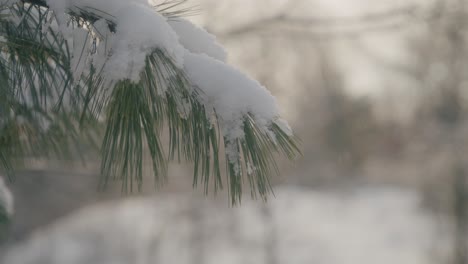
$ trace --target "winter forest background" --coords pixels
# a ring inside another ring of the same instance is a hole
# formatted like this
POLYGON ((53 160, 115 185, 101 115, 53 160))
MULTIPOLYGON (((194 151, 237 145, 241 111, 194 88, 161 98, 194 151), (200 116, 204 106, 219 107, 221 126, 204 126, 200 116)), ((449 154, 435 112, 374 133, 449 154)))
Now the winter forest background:
POLYGON ((96 259, 103 253, 110 259, 99 263, 269 263, 323 263, 330 264, 353 263, 447 263, 468 264, 468 191, 466 157, 468 153, 468 45, 467 40, 468 0, 421 0, 381 1, 359 0, 190 0, 187 5, 196 7, 194 14, 187 18, 214 34, 229 52, 228 60, 264 84, 278 99, 284 117, 301 139, 303 157, 293 162, 280 160, 280 176, 273 178, 275 195, 266 203, 252 200, 246 195, 239 207, 230 208, 225 193, 204 197, 203 188, 192 189, 191 164, 171 164, 169 183, 155 192, 152 184, 145 185, 142 194, 122 197, 118 184, 105 192, 97 192, 99 164, 90 156, 86 163, 45 160, 31 160, 29 167, 18 173, 15 183, 9 185, 15 199, 15 215, 6 240, 0 245, 0 256, 8 254, 27 260, 57 251, 79 263, 90 263, 73 254, 74 249, 80 248, 96 259))

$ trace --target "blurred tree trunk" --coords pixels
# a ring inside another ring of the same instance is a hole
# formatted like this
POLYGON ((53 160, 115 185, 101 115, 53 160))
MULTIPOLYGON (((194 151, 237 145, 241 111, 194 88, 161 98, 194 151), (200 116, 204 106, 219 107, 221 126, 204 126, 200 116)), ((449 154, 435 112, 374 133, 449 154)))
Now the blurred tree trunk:
POLYGON ((276 224, 273 213, 271 208, 269 204, 264 204, 261 209, 262 214, 265 225, 266 232, 265 233, 265 242, 264 246, 265 258, 265 264, 279 264, 278 258, 277 235, 277 229, 276 224))
POLYGON ((205 209, 203 203, 196 199, 191 200, 191 208, 190 215, 192 226, 192 264, 205 264, 205 230, 206 232, 205 225, 204 211, 205 209))
POLYGON ((467 230, 467 197, 466 174, 463 159, 463 155, 459 148, 457 140, 457 126, 460 122, 462 111, 458 96, 465 73, 464 60, 466 42, 463 30, 466 15, 465 12, 465 0, 457 0, 455 3, 455 14, 451 15, 447 14, 449 20, 447 30, 448 38, 451 44, 449 62, 451 74, 447 81, 447 87, 442 87, 455 95, 455 102, 448 104, 449 108, 442 117, 449 127, 452 132, 449 133, 453 159, 455 163, 453 171, 453 182, 454 200, 453 207, 455 231, 454 238, 454 264, 467 264, 468 260, 467 249, 468 251, 467 230))
POLYGON ((467 218, 468 218, 467 209, 468 196, 467 189, 467 179, 465 169, 461 166, 457 166, 454 173, 454 205, 455 227, 455 247, 454 251, 455 255, 454 264, 468 264, 468 253, 467 255, 468 247, 467 238, 468 234, 467 229, 468 231, 467 218))

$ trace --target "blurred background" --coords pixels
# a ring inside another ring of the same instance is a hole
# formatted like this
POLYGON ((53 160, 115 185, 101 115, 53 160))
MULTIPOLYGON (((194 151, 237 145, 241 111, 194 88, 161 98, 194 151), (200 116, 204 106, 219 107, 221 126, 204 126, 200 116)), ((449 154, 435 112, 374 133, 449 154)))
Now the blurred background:
MULTIPOLYGON (((80 230, 79 240, 100 232, 105 236, 115 228, 132 230, 167 229, 170 235, 162 236, 153 230, 158 242, 142 239, 138 232, 127 234, 137 244, 144 243, 143 255, 157 251, 161 253, 147 259, 157 259, 156 263, 264 263, 268 264, 323 263, 331 264, 352 263, 443 263, 468 264, 468 174, 466 161, 468 152, 468 0, 401 0, 387 1, 353 0, 191 0, 187 4, 198 10, 189 19, 216 35, 229 52, 229 61, 265 85, 277 98, 285 117, 302 141, 303 157, 292 163, 280 160, 281 175, 273 179, 275 194, 267 203, 251 200, 247 194, 240 208, 229 208, 226 193, 204 197, 202 189, 192 190, 190 164, 172 165, 168 185, 155 192, 150 176, 141 197, 116 209, 116 200, 123 199, 117 185, 106 192, 96 192, 99 164, 70 162, 34 161, 28 169, 18 173, 16 182, 10 185, 16 201, 16 214, 7 240, 0 248, 5 253, 11 245, 31 245, 32 241, 58 241, 60 236, 73 230, 80 230), (146 213, 152 218, 171 222, 165 226, 138 225, 146 213), (134 218, 123 209, 137 207, 134 218), (77 209, 90 206, 95 209, 74 213, 77 209), (92 222, 93 216, 109 221, 92 222), (99 202, 109 200, 108 204, 94 205, 99 202)), ((36 248, 36 255, 52 248, 36 248)))

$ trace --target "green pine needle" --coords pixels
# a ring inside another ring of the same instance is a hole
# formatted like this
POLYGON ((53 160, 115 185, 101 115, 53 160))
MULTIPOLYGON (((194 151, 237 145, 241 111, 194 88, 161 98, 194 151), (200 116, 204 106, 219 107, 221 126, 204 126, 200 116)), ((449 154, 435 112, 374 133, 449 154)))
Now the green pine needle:
MULTIPOLYGON (((213 109, 206 109, 200 100, 202 92, 191 84, 182 70, 178 68, 164 50, 156 49, 148 56, 138 84, 127 80, 109 82, 100 70, 90 66, 78 80, 74 79, 71 64, 72 57, 67 43, 61 33, 46 27, 54 17, 43 1, 24 1, 29 3, 7 7, 11 14, 21 18, 20 23, 14 23, 8 17, 0 16, 0 34, 5 39, 0 46, 0 167, 11 175, 17 162, 27 157, 72 157, 85 151, 83 146, 99 146, 102 158, 100 187, 105 188, 109 182, 115 180, 121 182, 124 193, 142 189, 146 155, 150 157, 155 183, 159 186, 167 181, 167 165, 169 161, 191 161, 194 165, 193 186, 202 185, 206 194, 212 189, 216 192, 226 186, 233 204, 241 202, 245 180, 249 187, 252 197, 266 198, 271 189, 270 179, 273 174, 278 173, 274 153, 278 152, 293 160, 300 152, 297 139, 283 131, 273 120, 268 132, 258 127, 252 114, 244 116, 243 128, 245 137, 234 142, 227 141, 221 131, 217 114, 207 116, 213 109), (225 149, 238 151, 237 159, 227 157, 225 149), (161 137, 168 133, 169 140, 166 152, 161 137)), ((101 18, 106 19, 111 31, 115 31, 114 18, 97 10, 74 8, 70 13, 70 26, 88 29, 88 42, 105 42, 104 36, 93 28, 92 23, 101 18)), ((190 14, 196 9, 180 7, 186 0, 168 0, 156 5, 155 9, 169 18, 190 14)), ((89 55, 83 46, 80 60, 89 55)))

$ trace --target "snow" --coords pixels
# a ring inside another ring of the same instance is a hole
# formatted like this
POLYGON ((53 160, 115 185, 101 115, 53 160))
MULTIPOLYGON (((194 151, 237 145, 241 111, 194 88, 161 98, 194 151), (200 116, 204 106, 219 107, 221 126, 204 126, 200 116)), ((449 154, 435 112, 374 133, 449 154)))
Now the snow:
POLYGON ((275 121, 275 124, 277 124, 279 128, 289 136, 293 136, 293 132, 291 128, 286 120, 280 118, 275 121))
MULTIPOLYGON (((182 67, 183 46, 179 43, 177 35, 168 24, 166 18, 154 10, 154 9, 147 1, 139 0, 126 1, 112 0, 113 1, 105 0, 79 0, 75 1, 59 0, 47 0, 48 4, 53 11, 60 25, 62 33, 67 37, 70 33, 70 29, 66 25, 66 11, 82 9, 94 12, 108 20, 113 21, 117 26, 115 33, 110 40, 106 40, 110 46, 110 51, 101 55, 107 60, 104 69, 105 78, 111 82, 115 80, 128 79, 135 82, 140 81, 140 74, 145 65, 146 56, 152 52, 155 48, 163 49, 172 59, 177 66, 182 67)), ((83 46, 78 45, 74 45, 79 49, 83 46)), ((78 43, 83 41, 78 38, 78 43)), ((80 30, 75 28, 73 31, 80 30)))
POLYGON ((33 235, 29 240, 8 251, 2 263, 17 264, 45 264, 66 263, 73 264, 96 263, 104 264, 133 263, 147 264, 152 263, 193 263, 198 259, 207 264, 249 263, 262 264, 274 257, 277 263, 300 264, 321 263, 334 264, 357 263, 365 264, 376 263, 422 264, 431 262, 434 257, 431 253, 434 241, 450 243, 437 233, 434 218, 420 208, 420 197, 416 192, 395 188, 373 186, 344 190, 311 190, 295 187, 277 188, 277 197, 265 205, 260 202, 247 201, 239 208, 229 208, 223 203, 194 199, 193 195, 180 196, 174 195, 151 198, 136 198, 86 208, 33 235))
POLYGON ((255 80, 242 73, 233 67, 203 54, 196 54, 185 51, 184 62, 184 70, 191 82, 203 92, 200 96, 209 110, 211 108, 216 109, 216 113, 220 121, 223 132, 227 137, 227 141, 233 141, 243 137, 243 115, 252 114, 258 126, 266 132, 270 123, 280 116, 276 100, 269 91, 255 80))
MULTIPOLYGON (((146 62, 146 57, 157 48, 165 52, 178 68, 183 69, 187 75, 191 83, 203 92, 199 99, 203 102, 208 110, 208 119, 212 117, 214 108, 220 121, 223 133, 228 142, 234 142, 243 137, 243 120, 248 113, 253 116, 257 124, 263 132, 269 135, 273 135, 269 129, 270 125, 279 118, 279 112, 276 100, 265 87, 226 63, 227 53, 214 36, 183 18, 173 18, 169 21, 166 17, 156 11, 152 5, 145 0, 46 0, 50 7, 54 12, 64 36, 73 42, 73 64, 76 82, 85 70, 84 66, 91 63, 98 69, 103 69, 103 73, 107 83, 111 84, 118 80, 127 79, 136 83, 140 81, 140 76, 146 62), (82 10, 97 13, 102 19, 95 22, 93 28, 99 37, 96 52, 91 52, 89 36, 84 29, 67 27, 64 16, 70 10, 82 10), (110 32, 107 25, 107 21, 111 21, 116 24, 115 32, 110 32), (83 59, 83 50, 87 57, 83 59)), ((238 155, 236 148, 228 149, 228 155, 235 159, 238 155)), ((291 134, 289 127, 284 121, 280 121, 280 127, 285 129, 286 133, 291 134)))
MULTIPOLYGON (((131 5, 137 4, 151 8, 153 7, 145 0, 46 0, 50 8, 59 14, 68 12, 66 10, 79 8, 87 10, 92 10, 96 12, 100 15, 106 16, 107 19, 111 19, 114 18, 118 20, 117 14, 122 10, 126 8, 131 5)), ((135 18, 136 20, 139 18, 135 18)))
POLYGON ((94 67, 99 70, 103 69, 105 65, 109 55, 111 48, 111 44, 113 43, 114 35, 110 30, 107 23, 105 19, 101 19, 97 21, 93 24, 94 33, 95 31, 100 38, 99 44, 96 48, 95 54, 92 55, 91 60, 94 67))
POLYGON ((181 18, 177 18, 168 22, 178 35, 180 43, 188 50, 193 53, 205 54, 211 57, 219 60, 225 62, 227 58, 227 53, 225 49, 216 41, 216 37, 205 30, 196 26, 188 20, 181 18))
POLYGON ((168 24, 166 18, 149 7, 138 4, 129 4, 125 9, 121 10, 118 14, 117 30, 113 41, 112 50, 112 54, 107 63, 104 71, 106 76, 111 79, 118 79, 127 78, 133 81, 138 82, 140 78, 140 74, 145 65, 146 56, 152 52, 156 48, 161 48, 172 58, 174 63, 180 68, 182 67, 184 50, 178 41, 178 37, 168 24))
POLYGON ((7 215, 8 216, 12 216, 14 211, 13 204, 14 204, 12 195, 8 188, 6 186, 1 176, 0 179, 0 208, 2 208, 6 211, 7 215))
MULTIPOLYGON (((79 84, 88 73, 92 66, 101 73, 106 91, 111 91, 114 84, 121 80, 129 80, 138 84, 146 63, 146 57, 156 50, 162 50, 175 65, 184 72, 191 84, 201 92, 198 98, 207 110, 207 119, 214 121, 215 112, 222 135, 226 141, 226 154, 231 162, 236 163, 240 156, 236 143, 244 137, 244 120, 247 115, 251 115, 260 131, 275 141, 275 136, 270 127, 274 122, 289 135, 293 136, 289 126, 280 116, 277 102, 267 89, 258 82, 226 63, 227 52, 217 41, 215 36, 183 18, 167 18, 156 10, 147 0, 45 0, 53 12, 44 25, 43 32, 56 48, 65 49, 49 30, 61 32, 64 39, 68 44, 66 49, 70 48, 71 60, 70 64, 75 85, 79 84), (79 12, 83 10, 102 18, 80 28, 71 22, 67 12, 79 12), (109 28, 109 23, 116 27, 109 28)), ((171 71, 164 72, 164 66, 161 62, 161 72, 157 73, 162 87, 155 87, 159 95, 165 96, 167 86, 173 76, 171 71)), ((182 118, 187 117, 191 110, 190 105, 182 103, 177 107, 182 118)), ((58 94, 51 94, 52 99, 60 98, 58 94)), ((65 108, 68 104, 68 98, 63 98, 65 108)), ((27 96, 25 101, 31 101, 27 96)), ((48 123, 43 126, 47 129, 48 123)))

